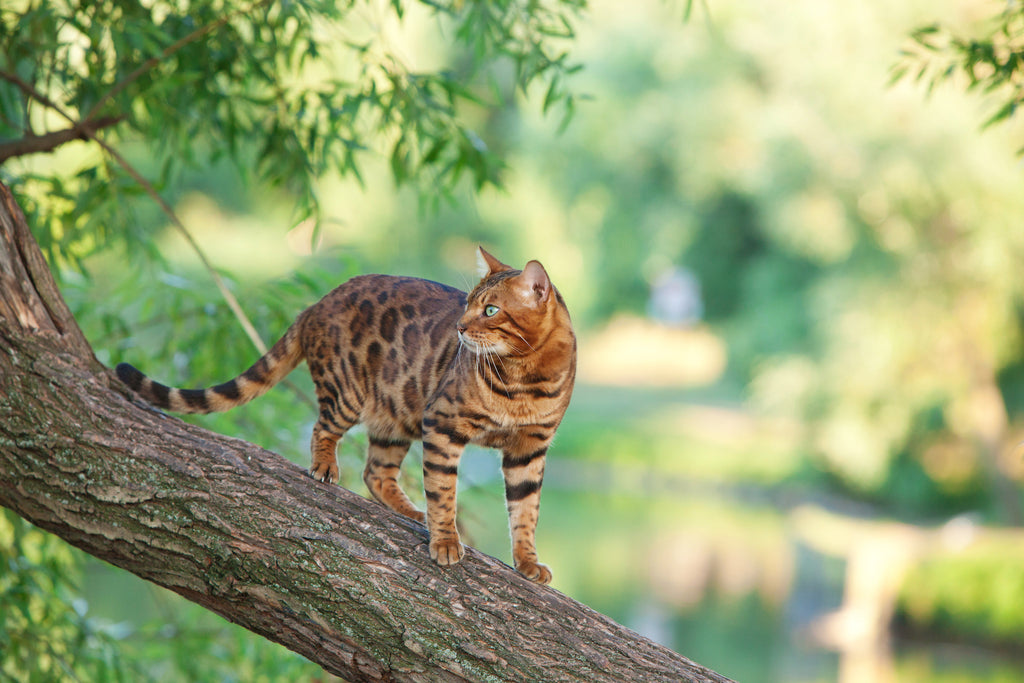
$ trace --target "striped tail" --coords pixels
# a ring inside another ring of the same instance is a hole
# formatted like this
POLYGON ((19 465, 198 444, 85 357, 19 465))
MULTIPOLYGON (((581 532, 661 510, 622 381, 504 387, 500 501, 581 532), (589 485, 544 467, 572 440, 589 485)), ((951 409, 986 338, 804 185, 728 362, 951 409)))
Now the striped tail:
POLYGON ((116 366, 116 374, 124 383, 148 402, 159 408, 181 413, 198 413, 221 412, 246 403, 262 395, 288 375, 304 358, 299 340, 299 326, 296 322, 288 331, 270 350, 247 370, 236 378, 207 389, 184 389, 169 387, 152 380, 130 364, 121 363, 116 366))

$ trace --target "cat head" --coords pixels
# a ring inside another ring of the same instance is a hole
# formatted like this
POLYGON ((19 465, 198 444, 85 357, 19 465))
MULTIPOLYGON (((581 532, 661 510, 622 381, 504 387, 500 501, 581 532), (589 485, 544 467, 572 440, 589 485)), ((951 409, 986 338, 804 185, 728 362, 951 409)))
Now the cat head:
POLYGON ((478 248, 478 265, 482 280, 469 294, 465 313, 457 325, 460 341, 470 350, 477 353, 488 353, 503 356, 524 356, 534 351, 556 323, 551 313, 556 306, 558 297, 543 266, 537 261, 531 261, 521 270, 514 269, 498 260, 482 248, 478 248))

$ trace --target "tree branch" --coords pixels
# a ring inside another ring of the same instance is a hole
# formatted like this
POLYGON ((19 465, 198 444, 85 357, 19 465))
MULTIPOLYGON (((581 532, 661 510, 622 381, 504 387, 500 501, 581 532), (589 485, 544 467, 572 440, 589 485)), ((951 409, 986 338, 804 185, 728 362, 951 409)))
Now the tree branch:
POLYGON ((63 330, 78 330, 66 307, 43 304, 39 292, 57 290, 7 188, 0 187, 0 338, 0 504, 94 555, 177 592, 236 623, 292 649, 349 681, 724 681, 728 680, 630 631, 552 589, 532 584, 503 564, 472 549, 460 565, 443 569, 428 559, 426 529, 340 487, 319 484, 279 456, 239 440, 219 436, 133 402, 128 393, 72 333, 54 334, 10 311, 31 310, 63 330), (18 287, 16 268, 34 285, 18 287))
POLYGON ((27 135, 20 139, 0 143, 0 165, 8 159, 35 153, 51 152, 61 145, 74 140, 88 140, 97 131, 117 124, 125 119, 121 116, 108 116, 99 118, 93 121, 88 120, 65 129, 40 135, 27 135))

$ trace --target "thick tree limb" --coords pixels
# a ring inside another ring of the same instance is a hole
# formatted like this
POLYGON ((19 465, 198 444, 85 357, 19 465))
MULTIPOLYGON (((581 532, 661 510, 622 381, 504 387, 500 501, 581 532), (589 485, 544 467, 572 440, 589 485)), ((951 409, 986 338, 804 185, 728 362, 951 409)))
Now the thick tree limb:
POLYGON ((429 561, 424 528, 340 487, 318 484, 281 457, 247 443, 208 432, 133 402, 117 381, 95 358, 59 295, 43 259, 6 187, 0 189, 0 504, 90 553, 175 591, 241 625, 294 650, 349 681, 723 681, 728 680, 636 634, 551 589, 532 584, 501 563, 472 549, 461 564, 446 570, 429 561))

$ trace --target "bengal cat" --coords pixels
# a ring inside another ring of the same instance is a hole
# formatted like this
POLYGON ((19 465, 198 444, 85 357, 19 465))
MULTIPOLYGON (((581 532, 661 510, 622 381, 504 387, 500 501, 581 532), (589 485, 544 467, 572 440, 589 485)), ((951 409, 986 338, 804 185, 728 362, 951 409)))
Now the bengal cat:
POLYGON ((440 566, 459 563, 465 552, 455 525, 457 466, 467 443, 500 448, 515 568, 539 584, 551 581, 551 571, 537 560, 535 534, 546 453, 569 402, 576 370, 576 342, 566 304, 540 263, 532 260, 521 270, 511 269, 480 248, 478 252, 482 279, 469 294, 438 283, 415 278, 369 275, 352 278, 306 310, 271 350, 237 378, 207 389, 174 389, 151 380, 131 365, 120 363, 115 370, 122 381, 154 406, 182 413, 204 413, 229 410, 262 395, 306 359, 314 383, 320 414, 313 430, 311 477, 330 484, 338 480, 336 447, 346 432, 357 423, 365 424, 370 442, 363 478, 373 497, 397 512, 428 525, 430 555, 440 566), (396 479, 412 440, 422 440, 426 516, 414 506, 396 479))

